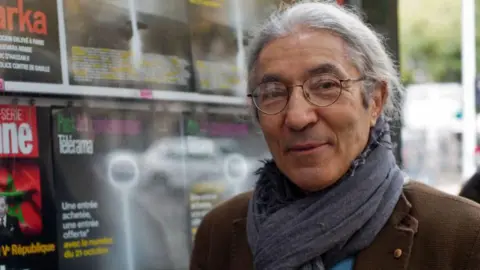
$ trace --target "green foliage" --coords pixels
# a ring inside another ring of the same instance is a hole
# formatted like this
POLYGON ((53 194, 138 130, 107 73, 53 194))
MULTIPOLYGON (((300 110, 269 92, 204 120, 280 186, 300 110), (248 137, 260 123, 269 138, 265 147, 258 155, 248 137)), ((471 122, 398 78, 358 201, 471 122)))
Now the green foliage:
MULTIPOLYGON (((461 0, 399 0, 398 6, 399 10, 399 29, 400 57, 401 71, 404 82, 408 83, 415 82, 418 71, 423 71, 426 75, 426 81, 444 82, 461 81, 461 0)), ((477 47, 477 68, 480 61, 480 26, 476 28, 477 47)), ((480 0, 476 7, 476 13, 477 21, 480 21, 480 0)))

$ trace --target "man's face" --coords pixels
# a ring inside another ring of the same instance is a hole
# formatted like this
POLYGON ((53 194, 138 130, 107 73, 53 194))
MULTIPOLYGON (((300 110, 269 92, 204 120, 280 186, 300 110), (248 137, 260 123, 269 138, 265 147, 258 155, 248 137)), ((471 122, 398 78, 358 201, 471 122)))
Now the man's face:
POLYGON ((328 107, 318 107, 308 102, 304 96, 301 87, 297 87, 313 76, 318 75, 334 76, 341 80, 352 79, 357 79, 362 76, 352 64, 346 49, 346 43, 340 38, 326 31, 303 30, 291 35, 277 39, 271 42, 262 50, 257 63, 257 70, 254 80, 256 84, 261 84, 267 77, 270 82, 273 78, 288 86, 298 85, 294 87, 289 87, 290 97, 287 107, 280 114, 269 115, 259 112, 259 122, 269 148, 279 169, 294 183, 305 191, 317 191, 325 188, 334 183, 344 175, 352 162, 365 147, 368 139, 370 128, 374 125, 379 114, 385 97, 385 91, 377 88, 372 95, 372 101, 369 108, 365 108, 362 95, 362 82, 350 83, 348 88, 343 89, 337 101, 328 107), (322 74, 311 74, 317 72, 322 74))
POLYGON ((4 197, 0 197, 0 217, 4 217, 6 214, 8 210, 8 204, 6 202, 6 198, 4 197))

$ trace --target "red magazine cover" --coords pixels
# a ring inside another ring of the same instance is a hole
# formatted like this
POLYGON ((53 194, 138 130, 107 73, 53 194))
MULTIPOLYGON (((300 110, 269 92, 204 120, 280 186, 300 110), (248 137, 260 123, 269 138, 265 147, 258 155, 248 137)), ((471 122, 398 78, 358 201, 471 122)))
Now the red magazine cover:
POLYGON ((0 158, 8 157, 7 158, 13 157, 26 158, 37 158, 39 154, 38 149, 37 122, 36 107, 32 106, 16 105, 0 105, 0 158))

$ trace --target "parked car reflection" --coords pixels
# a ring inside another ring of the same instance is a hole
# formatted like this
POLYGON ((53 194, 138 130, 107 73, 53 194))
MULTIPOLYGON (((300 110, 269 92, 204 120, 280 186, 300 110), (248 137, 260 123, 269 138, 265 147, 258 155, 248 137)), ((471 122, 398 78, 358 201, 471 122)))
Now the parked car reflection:
POLYGON ((154 142, 140 158, 140 163, 143 168, 144 175, 142 185, 147 187, 153 185, 164 185, 167 189, 182 191, 189 188, 194 182, 216 179, 221 179, 236 190, 243 190, 247 188, 246 185, 256 169, 260 164, 257 157, 248 157, 242 154, 240 145, 233 140, 229 139, 213 139, 205 137, 195 136, 186 136, 184 137, 171 137, 163 138, 154 142))

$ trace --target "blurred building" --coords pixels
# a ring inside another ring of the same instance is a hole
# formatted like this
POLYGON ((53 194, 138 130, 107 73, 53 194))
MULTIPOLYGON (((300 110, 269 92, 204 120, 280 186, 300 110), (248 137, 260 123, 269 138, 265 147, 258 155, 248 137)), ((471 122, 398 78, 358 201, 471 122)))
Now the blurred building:
POLYGON ((426 84, 412 85, 406 88, 406 93, 403 106, 403 120, 402 139, 403 143, 402 154, 404 161, 404 168, 411 178, 434 186, 449 193, 457 193, 461 182, 461 144, 462 122, 459 114, 462 110, 462 86, 457 83, 432 84, 426 84))

